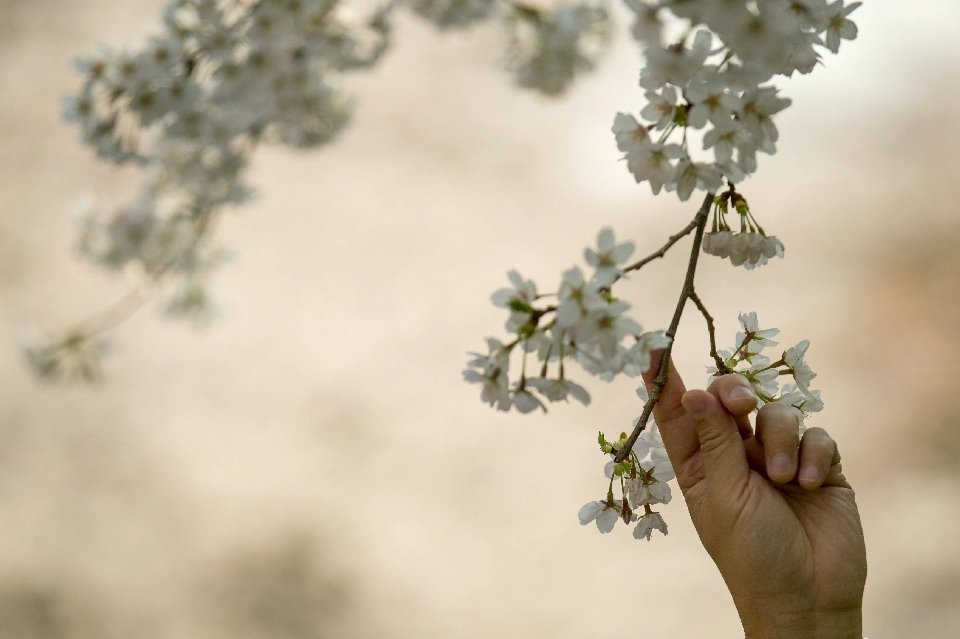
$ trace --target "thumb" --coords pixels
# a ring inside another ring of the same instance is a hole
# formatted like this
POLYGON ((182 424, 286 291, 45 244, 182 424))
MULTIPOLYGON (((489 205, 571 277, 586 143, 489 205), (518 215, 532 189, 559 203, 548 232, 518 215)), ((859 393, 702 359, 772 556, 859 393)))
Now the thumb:
POLYGON ((681 402, 693 423, 699 443, 705 474, 708 481, 708 490, 720 490, 727 495, 729 490, 742 484, 748 478, 749 470, 744 447, 736 422, 713 394, 699 390, 690 390, 683 395, 681 402))

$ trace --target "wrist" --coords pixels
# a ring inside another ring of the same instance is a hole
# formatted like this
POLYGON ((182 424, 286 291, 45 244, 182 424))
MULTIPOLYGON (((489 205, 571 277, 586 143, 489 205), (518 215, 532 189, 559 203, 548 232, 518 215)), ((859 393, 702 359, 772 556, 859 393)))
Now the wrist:
POLYGON ((787 610, 773 606, 767 606, 760 602, 754 605, 742 605, 738 602, 737 606, 741 619, 746 639, 862 639, 862 611, 860 607, 840 610, 787 610))

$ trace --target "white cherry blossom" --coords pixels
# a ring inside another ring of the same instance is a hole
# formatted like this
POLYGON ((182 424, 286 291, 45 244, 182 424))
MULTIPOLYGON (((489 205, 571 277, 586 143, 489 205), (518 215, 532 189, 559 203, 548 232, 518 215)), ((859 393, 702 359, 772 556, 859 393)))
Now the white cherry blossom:
POLYGON ((650 540, 654 530, 660 531, 663 535, 667 535, 667 525, 660 514, 656 512, 651 512, 640 517, 633 533, 634 538, 650 540))
POLYGON ((635 247, 634 243, 629 241, 620 243, 616 242, 613 230, 606 226, 599 233, 597 239, 598 249, 586 248, 584 256, 587 263, 595 268, 594 280, 601 286, 609 286, 621 273, 620 265, 625 263, 633 252, 635 247))
POLYGON ((592 522, 595 522, 597 529, 604 534, 611 532, 620 516, 620 509, 602 501, 593 501, 586 504, 579 510, 578 517, 581 525, 586 525, 592 522))

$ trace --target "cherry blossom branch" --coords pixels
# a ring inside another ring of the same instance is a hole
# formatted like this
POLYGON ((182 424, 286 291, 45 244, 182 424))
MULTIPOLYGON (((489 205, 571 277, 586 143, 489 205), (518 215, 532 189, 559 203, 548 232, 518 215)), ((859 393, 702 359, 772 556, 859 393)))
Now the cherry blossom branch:
POLYGON ((55 350, 77 340, 88 340, 119 325, 142 308, 145 304, 153 299, 156 288, 167 274, 194 249, 208 239, 216 217, 209 211, 203 211, 194 214, 195 227, 193 236, 188 244, 156 268, 144 275, 141 282, 117 301, 104 309, 78 322, 71 327, 60 332, 65 336, 49 347, 55 350))
MULTIPOLYGON (((670 357, 678 328, 687 300, 696 295, 694 289, 694 281, 704 230, 714 198, 714 192, 708 192, 693 221, 688 226, 696 230, 683 286, 671 321, 666 333, 670 340, 669 344, 663 350, 659 369, 652 388, 637 423, 626 442, 620 449, 615 458, 616 463, 623 461, 631 451, 637 439, 642 432, 667 383, 670 357)), ((665 248, 669 248, 675 240, 672 236, 665 248)), ((687 230, 677 237, 677 239, 690 232, 687 230)))
POLYGON ((717 351, 714 320, 697 294, 695 290, 691 290, 688 296, 694 303, 700 311, 706 322, 709 336, 710 346, 710 354, 716 364, 720 375, 730 371, 717 351))

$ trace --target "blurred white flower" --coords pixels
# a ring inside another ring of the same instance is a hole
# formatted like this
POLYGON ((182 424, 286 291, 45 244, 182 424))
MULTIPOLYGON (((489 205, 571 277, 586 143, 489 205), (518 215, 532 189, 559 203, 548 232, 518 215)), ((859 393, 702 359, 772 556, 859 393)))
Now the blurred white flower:
POLYGON ((595 268, 594 280, 602 287, 610 285, 621 273, 620 265, 625 263, 633 252, 635 247, 634 243, 629 241, 620 243, 616 243, 613 229, 606 227, 599 232, 597 239, 597 250, 587 247, 584 254, 586 262, 595 268))

